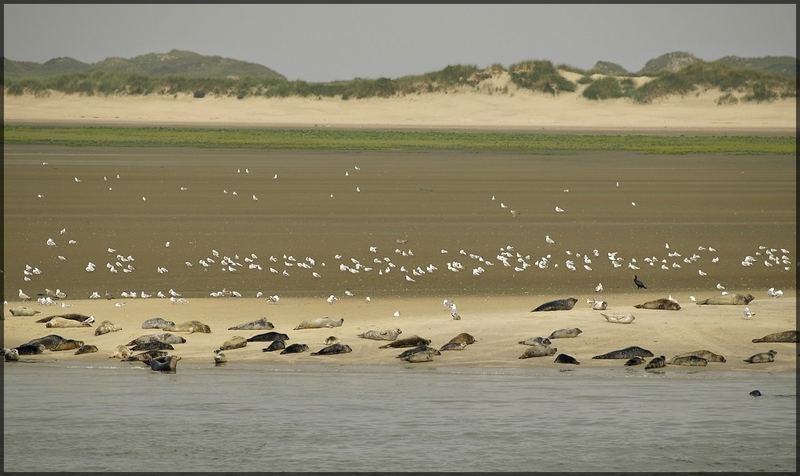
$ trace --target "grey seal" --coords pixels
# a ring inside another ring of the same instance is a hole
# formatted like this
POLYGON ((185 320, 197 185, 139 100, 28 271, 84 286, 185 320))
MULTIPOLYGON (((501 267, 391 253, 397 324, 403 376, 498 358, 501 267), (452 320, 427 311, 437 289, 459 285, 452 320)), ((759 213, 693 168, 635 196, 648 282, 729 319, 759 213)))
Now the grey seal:
POLYGON ((725 357, 707 350, 699 350, 695 351, 679 354, 674 356, 672 360, 683 357, 696 356, 704 359, 708 362, 726 362, 725 357))
POLYGON ((798 339, 798 330, 788 330, 786 331, 780 332, 767 335, 761 338, 753 339, 752 342, 755 343, 769 342, 788 343, 797 343, 798 339))
POLYGON ((122 345, 118 345, 114 353, 108 358, 119 358, 125 360, 129 358, 132 354, 132 353, 126 346, 122 345))
POLYGON ((33 316, 41 312, 25 306, 17 306, 9 309, 12 316, 21 316, 26 317, 33 316))
POLYGON ((84 322, 89 321, 89 323, 94 321, 94 317, 75 313, 71 313, 67 314, 47 316, 36 321, 36 323, 46 323, 56 318, 60 318, 80 322, 84 322))
POLYGON ((402 359, 403 360, 410 363, 416 363, 429 362, 433 361, 433 354, 426 352, 417 352, 407 356, 402 359))
POLYGON ((66 328, 85 327, 89 327, 92 325, 87 321, 78 321, 59 317, 55 317, 46 322, 45 326, 48 328, 66 328))
POLYGON ((389 329, 381 331, 374 330, 370 330, 360 334, 358 334, 358 337, 366 339, 394 341, 402 332, 400 329, 397 328, 393 329, 389 329))
POLYGON ((626 361, 624 365, 627 366, 633 366, 643 364, 646 360, 642 357, 637 356, 631 358, 626 361))
POLYGON ((53 351, 71 350, 79 348, 84 343, 82 342, 70 339, 66 339, 57 335, 50 335, 35 339, 33 339, 25 344, 42 344, 47 349, 53 351))
POLYGON ((769 352, 755 354, 744 360, 744 362, 753 363, 763 363, 774 362, 774 358, 777 352, 773 350, 767 351, 769 352))
POLYGON ((395 358, 405 359, 413 354, 420 353, 424 353, 432 355, 441 355, 440 351, 434 348, 427 345, 421 345, 402 352, 395 358))
POLYGON ((571 310, 578 301, 574 296, 569 298, 556 300, 544 303, 531 311, 530 312, 552 311, 567 310, 571 310))
POLYGON ((308 345, 304 344, 295 343, 290 345, 282 350, 279 354, 284 354, 301 353, 309 350, 308 345))
POLYGON ((595 356, 591 359, 629 359, 633 357, 653 357, 653 353, 648 350, 636 346, 632 346, 624 349, 612 351, 605 354, 595 356))
POLYGON ((19 358, 20 354, 18 350, 19 349, 3 349, 3 357, 5 361, 19 361, 19 358))
POLYGON ((458 342, 449 342, 445 344, 438 350, 443 351, 458 351, 462 350, 466 348, 467 344, 458 342))
POLYGON ((100 323, 100 324, 95 330, 94 336, 104 335, 108 333, 115 332, 122 330, 122 328, 114 324, 111 321, 105 320, 100 323))
POLYGON ((266 317, 259 318, 260 319, 246 323, 236 325, 228 328, 228 330, 266 330, 275 329, 272 323, 268 321, 266 317))
POLYGON ((248 342, 246 338, 239 336, 235 336, 230 339, 224 342, 220 348, 214 352, 220 352, 226 350, 231 350, 245 347, 248 342))
POLYGON ((476 339, 471 334, 465 333, 461 333, 449 340, 448 344, 452 343, 468 345, 475 343, 476 339))
POLYGON ((149 363, 151 370, 155 371, 170 372, 175 372, 176 370, 177 364, 181 357, 173 355, 164 355, 166 356, 157 357, 150 359, 149 363))
POLYGON ((138 337, 125 345, 129 346, 133 346, 139 344, 144 344, 156 341, 165 343, 170 344, 179 344, 187 342, 184 337, 169 333, 165 332, 166 333, 154 334, 146 335, 138 337))
POLYGON ((266 333, 260 334, 247 338, 248 342, 260 342, 280 340, 289 340, 289 336, 285 334, 276 332, 270 332, 266 333))
POLYGON ((673 365, 690 366, 707 366, 709 361, 707 359, 700 357, 696 355, 689 355, 687 356, 675 357, 670 360, 669 364, 673 365))
POLYGON ((223 352, 216 352, 214 358, 215 365, 219 365, 223 364, 227 362, 227 358, 223 352))
POLYGON ((17 351, 19 355, 31 355, 42 354, 47 348, 43 344, 39 343, 27 343, 16 347, 12 349, 17 351))
POLYGON ((568 364, 579 365, 580 363, 573 357, 569 355, 563 353, 558 355, 554 361, 554 363, 568 364))
POLYGON ((130 350, 133 352, 155 350, 174 350, 174 347, 170 344, 155 340, 148 342, 133 345, 130 350))
POLYGON ((325 339, 325 345, 331 345, 336 343, 339 342, 338 338, 334 336, 330 336, 325 339))
POLYGON ((519 344, 526 345, 541 345, 548 346, 552 344, 549 338, 538 336, 540 337, 532 337, 527 339, 523 341, 519 341, 519 344))
POLYGON ((262 349, 263 352, 272 352, 278 350, 282 350, 286 348, 285 341, 281 339, 277 339, 273 341, 272 341, 270 345, 267 347, 262 349))
POLYGON ((337 354, 348 353, 353 352, 349 345, 338 343, 328 346, 323 348, 316 352, 311 353, 312 356, 317 355, 332 355, 337 354))
POLYGON ((294 328, 294 330, 309 329, 326 328, 341 327, 343 323, 344 319, 342 318, 335 320, 328 317, 324 317, 315 319, 303 321, 294 328))
POLYGON ((149 366, 152 358, 167 356, 169 352, 162 350, 150 350, 142 353, 131 355, 123 360, 130 361, 139 361, 149 366))
POLYGON ((555 354, 557 352, 557 348, 546 346, 537 345, 528 347, 518 359, 524 359, 536 357, 550 356, 555 354))
POLYGON ((747 305, 756 298, 750 294, 745 295, 741 294, 735 293, 722 296, 717 296, 699 301, 696 302, 697 305, 747 305))
POLYGON ((638 309, 663 310, 674 310, 676 311, 681 309, 680 304, 675 301, 665 298, 657 299, 633 306, 638 309))
POLYGON ((666 361, 665 356, 654 357, 645 367, 645 371, 646 370, 657 368, 661 368, 665 367, 666 363, 666 361))
POLYGON ((576 337, 582 333, 582 330, 578 328, 568 328, 566 329, 559 329, 554 331, 549 335, 548 339, 565 338, 572 338, 576 337))
POLYGON ((148 319, 142 323, 142 329, 160 329, 165 330, 166 328, 174 326, 176 324, 172 321, 166 320, 157 316, 156 318, 148 319))
POLYGON ((194 320, 178 324, 164 328, 164 330, 175 332, 204 333, 211 333, 211 329, 208 325, 196 320, 194 320))
POLYGON ((427 339, 414 335, 409 337, 401 339, 396 340, 388 344, 378 347, 382 349, 387 348, 395 348, 416 347, 422 345, 427 345, 431 343, 430 339, 427 339))
POLYGON ((98 352, 98 348, 94 345, 88 345, 84 344, 80 348, 79 347, 75 353, 77 355, 89 353, 94 353, 98 352))
POLYGON ((628 324, 632 323, 635 319, 635 316, 631 314, 611 313, 600 313, 607 321, 611 323, 628 324))

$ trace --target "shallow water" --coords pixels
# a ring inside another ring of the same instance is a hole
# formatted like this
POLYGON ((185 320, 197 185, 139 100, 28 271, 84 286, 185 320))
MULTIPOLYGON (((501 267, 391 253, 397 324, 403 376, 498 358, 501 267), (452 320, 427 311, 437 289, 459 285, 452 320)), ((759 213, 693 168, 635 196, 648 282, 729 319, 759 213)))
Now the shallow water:
POLYGON ((576 369, 569 371, 542 369, 457 369, 423 365, 392 369, 363 366, 267 366, 243 364, 218 367, 182 365, 175 374, 154 373, 138 364, 114 364, 93 367, 40 364, 6 364, 4 368, 4 471, 598 471, 796 471, 796 381, 794 373, 692 372, 645 373, 640 369, 576 369), (747 394, 757 388, 765 395, 755 399, 747 394))

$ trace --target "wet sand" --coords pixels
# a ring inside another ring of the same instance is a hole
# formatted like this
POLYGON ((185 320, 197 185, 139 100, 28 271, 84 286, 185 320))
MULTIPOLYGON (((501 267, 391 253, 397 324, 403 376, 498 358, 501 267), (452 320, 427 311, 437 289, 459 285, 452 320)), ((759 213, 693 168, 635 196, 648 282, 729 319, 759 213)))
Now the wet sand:
MULTIPOLYGON (((197 320, 210 325, 212 333, 175 333, 186 337, 187 343, 175 345, 171 353, 182 357, 181 365, 213 366, 213 350, 233 336, 250 337, 267 331, 232 331, 227 327, 265 317, 275 325, 275 331, 289 334, 289 343, 305 343, 310 351, 300 354, 283 355, 262 352, 269 342, 251 342, 244 348, 226 351, 229 366, 240 364, 317 364, 334 365, 357 364, 399 366, 412 365, 395 358, 403 349, 378 349, 387 342, 358 338, 358 334, 370 329, 401 328, 401 339, 415 334, 432 340, 431 345, 439 347, 461 332, 471 333, 478 341, 461 351, 446 351, 435 358, 435 366, 512 367, 573 367, 552 363, 555 356, 524 359, 517 359, 527 347, 517 342, 536 336, 547 336, 556 329, 578 327, 584 332, 576 338, 552 339, 552 346, 578 359, 581 368, 622 368, 625 360, 599 360, 591 356, 636 345, 668 358, 680 353, 704 349, 726 356, 726 363, 711 363, 706 367, 667 366, 666 372, 726 371, 737 370, 776 372, 795 371, 797 348, 793 343, 751 343, 752 339, 772 333, 796 328, 795 313, 796 299, 792 296, 773 299, 760 292, 749 306, 756 315, 748 321, 742 317, 743 306, 699 306, 685 301, 680 311, 639 310, 632 305, 663 296, 653 292, 606 295, 610 312, 632 312, 637 319, 629 325, 609 323, 586 303, 587 294, 583 293, 573 310, 531 313, 531 309, 548 300, 566 297, 560 294, 522 297, 461 297, 456 300, 462 320, 452 320, 440 297, 378 298, 367 304, 362 296, 345 297, 332 305, 319 298, 286 298, 275 304, 249 298, 191 299, 185 304, 172 304, 167 299, 71 301, 72 307, 29 305, 42 313, 34 317, 9 317, 8 304, 4 309, 4 347, 15 346, 34 338, 55 334, 97 345, 99 352, 74 356, 74 351, 49 352, 39 355, 21 357, 24 361, 95 365, 108 363, 116 347, 142 335, 161 333, 159 329, 141 329, 142 321, 160 316, 178 323, 197 320), (66 312, 76 312, 94 316, 96 321, 92 328, 49 329, 34 321, 42 317, 66 312), (354 350, 350 354, 311 357, 310 353, 321 349, 327 336, 334 336, 354 350), (323 316, 344 319, 343 326, 334 328, 293 330, 301 321, 323 316), (778 352, 774 363, 748 364, 741 360, 771 348, 778 352), (94 329, 102 320, 109 320, 122 327, 121 331, 94 337, 94 329), (125 307, 114 307, 117 302, 125 302, 125 307), (400 311, 400 318, 393 317, 394 311, 400 311)), ((698 292, 698 297, 709 297, 715 294, 698 292)))

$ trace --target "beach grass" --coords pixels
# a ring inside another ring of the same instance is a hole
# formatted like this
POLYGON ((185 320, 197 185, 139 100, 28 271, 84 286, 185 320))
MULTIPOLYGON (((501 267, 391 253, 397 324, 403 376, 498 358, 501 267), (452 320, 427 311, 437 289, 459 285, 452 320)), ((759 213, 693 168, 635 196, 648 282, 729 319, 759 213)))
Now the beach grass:
POLYGON ((73 146, 165 147, 350 150, 444 150, 525 152, 538 153, 580 151, 623 151, 656 154, 796 154, 795 136, 651 134, 608 134, 472 131, 333 129, 305 128, 268 128, 126 127, 104 126, 50 126, 4 125, 4 141, 8 144, 47 144, 73 146))

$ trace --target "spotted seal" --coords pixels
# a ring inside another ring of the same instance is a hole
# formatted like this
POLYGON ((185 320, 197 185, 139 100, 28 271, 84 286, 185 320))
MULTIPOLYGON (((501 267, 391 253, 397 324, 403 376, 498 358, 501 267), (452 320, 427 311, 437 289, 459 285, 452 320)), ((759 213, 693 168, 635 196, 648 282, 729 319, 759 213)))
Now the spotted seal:
POLYGON ((263 352, 271 352, 279 350, 282 350, 286 348, 285 341, 281 339, 277 339, 273 341, 272 341, 268 347, 262 349, 263 352))
POLYGON ((50 350, 55 351, 63 351, 77 349, 83 346, 85 342, 71 339, 66 339, 60 343, 50 350))
POLYGON ((423 353, 431 355, 441 355, 441 352, 438 350, 425 344, 404 351, 395 357, 401 359, 405 359, 414 354, 419 353, 423 353))
POLYGON ((40 338, 33 339, 25 344, 40 344, 44 346, 47 350, 54 350, 61 344, 68 340, 63 337, 56 335, 51 334, 40 338))
POLYGON ((170 344, 181 344, 186 342, 186 339, 184 337, 169 333, 165 332, 165 333, 145 335, 138 337, 125 345, 129 346, 133 346, 139 344, 144 344, 156 341, 165 343, 170 344))
POLYGON ((468 333, 461 333, 451 339, 448 343, 452 343, 468 345, 474 344, 476 341, 475 337, 468 333))
POLYGON ((537 307, 529 312, 555 311, 564 310, 571 310, 578 301, 574 296, 569 298, 556 300, 545 303, 537 307))
POLYGON ((767 352, 755 354, 744 360, 744 362, 753 363, 763 363, 774 362, 774 358, 777 353, 774 349, 767 352))
POLYGON ((33 355, 42 354, 46 350, 47 350, 46 346, 40 343, 28 343, 17 346, 12 350, 17 350, 19 355, 33 355))
POLYGON ((149 363, 151 370, 155 371, 168 372, 175 372, 178 362, 181 358, 180 356, 170 355, 163 356, 157 357, 150 359, 149 363))
POLYGON ((312 356, 319 355, 332 355, 353 352, 350 346, 346 344, 337 343, 325 347, 316 352, 311 353, 312 356))
POLYGON ((150 365, 151 359, 159 357, 167 356, 169 352, 162 350, 152 350, 144 352, 137 354, 133 354, 123 360, 128 361, 138 361, 143 363, 146 365, 150 365))
POLYGON ((663 310, 672 310, 676 311, 681 309, 680 304, 675 301, 665 298, 657 299, 633 306, 638 309, 663 310))
POLYGON ((396 328, 394 329, 389 329, 380 331, 374 330, 370 330, 360 334, 358 334, 358 337, 366 339, 379 340, 395 341, 402 332, 400 329, 396 328))
POLYGON ((573 357, 569 355, 563 353, 558 355, 554 361, 554 363, 568 364, 579 365, 580 363, 573 357))
POLYGON ((755 343, 773 342, 780 343, 797 343, 798 339, 798 330, 788 330, 786 331, 780 332, 767 335, 761 338, 753 339, 752 342, 755 343))
POLYGON ((94 345, 89 345, 85 344, 80 347, 79 347, 75 353, 75 355, 77 355, 89 353, 94 353, 98 352, 98 348, 94 345))
POLYGON ((164 330, 175 332, 203 333, 211 333, 211 329, 208 325, 196 320, 185 322, 180 324, 176 324, 172 326, 165 327, 164 330))
POLYGON ((524 359, 536 357, 550 356, 555 354, 557 352, 557 348, 552 347, 548 346, 537 345, 535 346, 529 346, 518 359, 524 359))
POLYGON ((158 317, 146 320, 142 324, 141 329, 159 329, 166 330, 166 328, 175 326, 175 322, 158 317))
POLYGON ((341 327, 343 323, 344 319, 342 318, 335 320, 328 317, 323 317, 315 319, 303 321, 294 328, 293 330, 326 328, 341 327))
POLYGON ((532 337, 522 341, 517 342, 523 345, 541 345, 548 346, 552 344, 549 338, 538 336, 540 337, 532 337))
POLYGON ((578 328, 567 328, 565 329, 559 329, 551 333, 548 338, 550 339, 563 338, 572 338, 576 337, 582 333, 582 330, 578 328))
POLYGON ((248 342, 246 338, 239 336, 234 336, 223 343, 221 347, 214 352, 220 352, 226 350, 231 350, 246 347, 247 343, 248 342))
POLYGON ((623 364, 626 366, 633 366, 643 364, 646 360, 642 357, 637 356, 629 359, 623 364))
POLYGON ((36 315, 41 313, 40 311, 24 306, 18 306, 8 309, 12 316, 17 316, 28 317, 36 315))
POLYGON ((666 361, 665 356, 654 357, 645 367, 645 370, 653 369, 658 368, 662 368, 666 366, 666 361))
POLYGON ((284 354, 301 353, 309 350, 308 345, 304 344, 296 343, 288 346, 283 349, 279 354, 284 354))
POLYGON ((122 328, 114 324, 111 321, 105 320, 100 323, 100 324, 95 330, 94 336, 104 335, 108 333, 115 332, 122 330, 122 328))
POLYGON ((449 342, 445 344, 438 350, 443 351, 458 351, 462 350, 466 348, 467 344, 458 342, 449 342))
POLYGON ((426 352, 417 352, 409 355, 401 359, 410 363, 416 363, 429 362, 433 361, 433 354, 426 352))
POLYGON ((89 327, 92 325, 86 321, 79 321, 58 317, 49 320, 45 325, 48 328, 66 328, 85 327, 89 327))
POLYGON ((274 325, 268 321, 266 317, 259 318, 261 319, 253 321, 236 325, 228 328, 228 330, 267 330, 274 329, 274 325))
POLYGON ((708 362, 719 362, 723 363, 727 361, 724 356, 717 354, 707 350, 699 350, 695 351, 679 354, 674 356, 672 360, 679 358, 691 356, 696 356, 704 359, 708 362))
POLYGON ((629 359, 635 357, 653 357, 653 355, 650 351, 637 346, 632 346, 622 349, 609 352, 605 354, 595 356, 591 359, 629 359))
POLYGON ((388 344, 379 347, 380 349, 389 348, 397 348, 414 347, 422 345, 427 345, 431 343, 430 339, 427 339, 414 335, 409 337, 401 339, 396 340, 388 344))
POLYGON ((706 359, 696 355, 686 355, 688 356, 674 357, 667 363, 672 365, 689 366, 707 366, 709 361, 706 359))
POLYGON ((126 346, 122 345, 118 345, 114 353, 108 358, 118 358, 124 360, 128 359, 132 354, 132 353, 126 346))
POLYGON ((747 295, 735 293, 722 296, 717 296, 699 301, 696 302, 697 305, 747 305, 756 298, 750 294, 747 295))
POLYGON ((132 352, 144 351, 155 350, 174 350, 174 347, 170 344, 160 341, 154 340, 148 342, 142 343, 138 343, 131 347, 132 352))
POLYGON ((289 336, 286 334, 275 332, 270 332, 266 333, 260 334, 247 338, 248 342, 262 342, 280 340, 289 340, 289 336))
POLYGON ((66 314, 58 315, 53 315, 42 318, 36 321, 36 323, 46 323, 54 319, 58 318, 70 320, 78 322, 84 322, 88 321, 90 323, 94 322, 94 317, 81 314, 73 313, 66 314))

